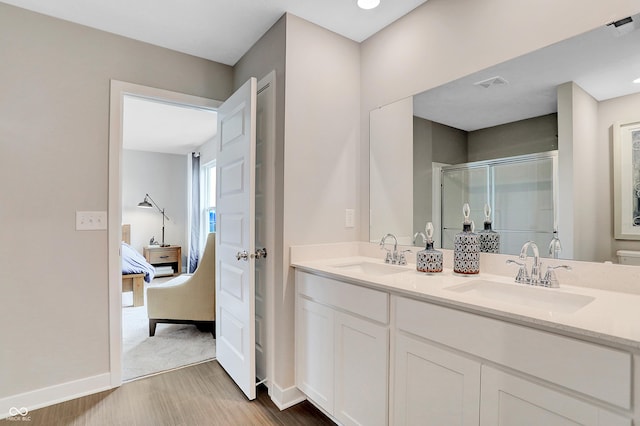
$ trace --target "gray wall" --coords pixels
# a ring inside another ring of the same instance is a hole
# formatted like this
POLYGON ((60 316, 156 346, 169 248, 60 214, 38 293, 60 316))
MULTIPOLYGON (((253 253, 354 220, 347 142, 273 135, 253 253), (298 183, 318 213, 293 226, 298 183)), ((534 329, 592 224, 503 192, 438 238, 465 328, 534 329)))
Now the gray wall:
POLYGON ((413 232, 424 231, 426 223, 432 221, 432 198, 433 194, 432 185, 432 162, 455 164, 467 162, 467 132, 415 116, 413 116, 413 134, 414 138, 413 153, 413 173, 414 177, 413 186, 414 197, 413 202, 413 232))
POLYGON ((468 161, 468 136, 465 131, 434 122, 432 128, 433 150, 433 161, 448 164, 454 164, 463 163, 468 161))
POLYGON ((0 345, 0 398, 109 373, 107 231, 75 231, 76 210, 107 210, 108 186, 108 139, 110 80, 114 79, 221 100, 226 99, 232 91, 232 68, 219 64, 38 14, 0 3, 0 51, 3 55, 0 70, 0 179, 3 184, 0 208, 1 269, 3 273, 1 286, 0 335, 5 343, 0 345))
POLYGON ((557 136, 558 132, 557 113, 546 115, 469 132, 468 137, 468 162, 514 156, 553 150, 558 148, 557 136))
POLYGON ((144 199, 146 192, 150 195, 160 208, 164 208, 169 220, 165 220, 165 243, 182 247, 183 265, 186 266, 187 242, 187 207, 188 203, 187 190, 188 160, 186 155, 181 155, 127 150, 123 150, 122 163, 122 222, 131 224, 131 246, 139 252, 143 254, 143 247, 148 245, 150 239, 153 235, 157 241, 162 242, 162 215, 156 208, 150 209, 143 209, 136 206, 144 199))
POLYGON ((431 220, 432 216, 432 169, 431 165, 433 161, 432 121, 413 116, 413 228, 414 233, 420 231, 424 232, 425 224, 431 220))
MULTIPOLYGON (((288 319, 278 351, 279 378, 282 384, 294 385, 293 318, 294 283, 292 268, 289 268, 289 245, 353 241, 358 237, 358 228, 345 228, 345 208, 357 209, 362 192, 359 186, 359 171, 357 165, 361 156, 359 120, 360 115, 360 55, 359 44, 287 13, 286 52, 284 186, 284 245, 286 252, 284 263, 283 317, 288 319)), ((368 158, 368 150, 363 154, 368 158)))

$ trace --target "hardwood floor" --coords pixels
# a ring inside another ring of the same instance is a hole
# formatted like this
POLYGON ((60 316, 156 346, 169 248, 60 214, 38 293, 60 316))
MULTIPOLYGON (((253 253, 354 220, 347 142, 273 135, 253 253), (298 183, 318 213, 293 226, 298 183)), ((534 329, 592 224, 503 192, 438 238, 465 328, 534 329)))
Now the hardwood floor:
POLYGON ((124 384, 119 388, 65 402, 29 412, 31 422, 0 420, 1 425, 22 424, 32 426, 40 425, 47 426, 87 425, 104 426, 127 425, 143 426, 258 425, 334 425, 331 421, 307 401, 280 412, 268 397, 266 388, 260 386, 256 401, 248 401, 219 364, 215 360, 124 384))

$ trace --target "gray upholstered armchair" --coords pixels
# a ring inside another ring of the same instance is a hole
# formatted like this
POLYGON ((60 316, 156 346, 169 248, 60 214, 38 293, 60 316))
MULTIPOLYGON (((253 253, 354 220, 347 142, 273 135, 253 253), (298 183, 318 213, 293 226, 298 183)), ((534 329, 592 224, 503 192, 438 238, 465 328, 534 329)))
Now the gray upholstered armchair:
POLYGON ((147 288, 147 307, 149 322, 149 335, 154 336, 157 323, 195 324, 200 330, 208 330, 215 336, 215 233, 208 234, 204 252, 197 268, 193 275, 181 275, 161 285, 147 288))

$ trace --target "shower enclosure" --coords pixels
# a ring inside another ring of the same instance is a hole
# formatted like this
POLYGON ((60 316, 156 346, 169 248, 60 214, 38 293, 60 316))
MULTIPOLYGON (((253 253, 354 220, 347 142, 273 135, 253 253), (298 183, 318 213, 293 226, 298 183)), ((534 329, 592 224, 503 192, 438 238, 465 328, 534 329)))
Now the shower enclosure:
POLYGON ((485 204, 490 205, 492 212, 492 228, 501 234, 500 254, 518 254, 524 242, 532 239, 540 247, 541 255, 549 256, 547 249, 557 227, 557 150, 541 153, 446 166, 441 169, 441 220, 442 244, 444 248, 453 249, 454 235, 462 230, 462 207, 465 202, 469 202, 471 209, 471 218, 474 223, 476 231, 483 229, 485 204))

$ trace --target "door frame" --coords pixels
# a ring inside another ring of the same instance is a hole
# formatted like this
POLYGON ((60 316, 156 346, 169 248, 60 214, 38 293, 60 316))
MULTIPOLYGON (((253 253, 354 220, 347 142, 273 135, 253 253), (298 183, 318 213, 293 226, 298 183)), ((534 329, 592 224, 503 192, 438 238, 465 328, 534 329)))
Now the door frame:
MULTIPOLYGON (((260 361, 256 354, 256 375, 261 383, 265 383, 271 393, 275 367, 274 350, 275 342, 274 335, 275 331, 274 310, 275 267, 276 237, 275 229, 276 215, 275 203, 270 203, 264 211, 265 222, 269 225, 264 227, 264 241, 268 245, 272 255, 259 261, 265 262, 264 287, 265 291, 264 310, 264 324, 261 324, 264 340, 264 365, 259 365, 260 361), (260 367, 264 368, 265 377, 258 377, 260 367)), ((260 174, 256 173, 256 177, 264 179, 266 199, 276 200, 276 146, 276 72, 273 70, 257 81, 257 105, 258 111, 262 106, 269 111, 264 126, 256 129, 256 135, 263 138, 267 147, 263 160, 268 167, 260 174)), ((256 309, 258 302, 256 298, 256 309)))
POLYGON ((121 259, 120 246, 122 238, 121 226, 122 218, 122 170, 121 166, 123 146, 123 103, 125 94, 163 102, 215 110, 222 102, 202 97, 115 80, 111 80, 110 91, 109 138, 108 199, 108 273, 109 289, 108 293, 109 307, 109 367, 112 387, 119 387, 122 383, 122 314, 121 259))

